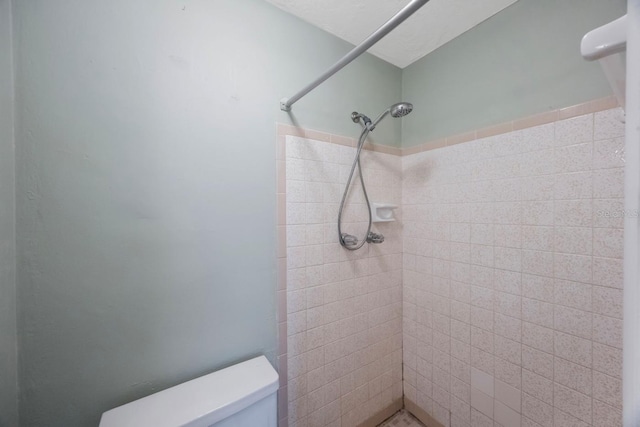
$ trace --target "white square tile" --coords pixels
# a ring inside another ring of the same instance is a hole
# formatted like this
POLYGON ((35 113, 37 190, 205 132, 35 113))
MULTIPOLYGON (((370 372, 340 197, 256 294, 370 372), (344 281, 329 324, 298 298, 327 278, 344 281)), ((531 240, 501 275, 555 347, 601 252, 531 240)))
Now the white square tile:
POLYGON ((553 353, 553 329, 527 322, 522 322, 522 343, 537 350, 543 351, 549 353, 553 353))
POLYGON ((593 423, 594 427, 600 427, 619 426, 623 425, 622 414, 622 410, 606 404, 594 399, 593 402, 593 423))
POLYGON ((512 318, 520 319, 522 314, 521 307, 522 307, 521 296, 503 292, 496 292, 494 302, 494 309, 496 313, 503 314, 512 318))
POLYGON ((494 427, 494 423, 492 418, 488 417, 481 412, 476 409, 472 407, 471 410, 471 425, 475 427, 494 427))
POLYGON ((593 114, 584 115, 559 121, 555 123, 555 136, 556 146, 563 146, 570 145, 592 140, 593 138, 594 118, 593 114))
POLYGON ((588 396, 591 396, 592 388, 592 370, 583 366, 572 363, 561 358, 556 357, 554 360, 554 381, 588 396))
POLYGON ((559 357, 563 358, 577 364, 587 367, 592 367, 592 341, 556 331, 554 335, 554 354, 559 357))
POLYGON ((500 380, 508 384, 517 389, 521 389, 522 383, 522 368, 519 364, 515 364, 497 357, 495 359, 495 367, 494 371, 496 379, 500 380))
POLYGON ((494 397, 494 380, 493 376, 488 374, 473 367, 471 369, 471 386, 491 397, 494 397))
POLYGON ((550 405, 553 405, 553 380, 544 377, 524 368, 522 374, 522 391, 527 394, 537 399, 550 405))
POLYGON ((593 315, 593 341, 614 347, 622 348, 622 329, 623 325, 622 320, 596 314, 593 315))
POLYGON ((553 200, 554 196, 555 176, 551 174, 549 175, 533 176, 522 178, 521 183, 521 187, 522 191, 521 198, 524 201, 538 201, 553 200))
POLYGON ((593 256, 612 258, 623 258, 623 230, 616 228, 593 228, 593 256))
POLYGON ((494 373, 494 369, 495 359, 494 355, 488 352, 484 351, 472 346, 470 354, 471 366, 474 367, 491 375, 494 373))
POLYGON ((557 227, 554 229, 555 239, 555 251, 568 254, 591 255, 593 251, 593 230, 589 227, 557 227))
POLYGON ((623 275, 622 260, 617 259, 594 257, 593 260, 593 285, 622 289, 623 285, 623 275))
POLYGON ((617 289, 594 286, 592 291, 593 295, 593 312, 603 315, 622 319, 623 311, 623 290, 617 289))
POLYGON ((523 394, 523 400, 522 404, 523 408, 522 415, 534 421, 540 426, 553 427, 553 406, 526 394, 523 394))
POLYGON ((489 418, 493 418, 494 410, 494 399, 490 396, 472 387, 471 390, 471 406, 489 418))
POLYGON ((540 251, 522 250, 522 272, 525 273, 540 276, 553 277, 553 257, 554 259, 553 253, 549 252, 540 251))
POLYGON ((528 225, 522 227, 523 237, 522 245, 523 249, 543 251, 554 251, 554 228, 550 226, 542 226, 528 225))
POLYGON ((611 169, 594 170, 593 177, 593 197, 599 199, 616 198, 620 198, 624 197, 624 168, 613 168, 611 169))
POLYGON ((493 330, 495 334, 512 340, 517 342, 521 342, 522 330, 522 323, 521 319, 514 318, 509 316, 494 312, 494 326, 493 330))
POLYGON ((592 311, 592 293, 593 285, 559 279, 555 279, 554 284, 554 302, 559 305, 570 307, 585 311, 592 311))
POLYGON ((522 267, 522 253, 521 249, 500 247, 494 247, 494 267, 498 269, 508 270, 512 271, 517 272, 521 271, 522 267))
POLYGON ((554 407, 567 413, 587 423, 590 423, 592 418, 592 400, 590 397, 576 391, 572 390, 557 383, 554 383, 554 407))
POLYGON ((509 248, 522 248, 522 232, 520 224, 515 225, 503 224, 496 224, 494 227, 494 245, 509 248))
POLYGON ((593 197, 593 172, 590 170, 585 172, 567 173, 559 174, 555 176, 554 193, 555 200, 589 199, 593 197))
POLYGON ((599 140, 608 138, 623 137, 625 132, 624 118, 624 114, 621 109, 617 108, 594 113, 594 139, 599 140))
POLYGON ((560 426, 577 427, 587 427, 590 425, 583 421, 582 421, 575 417, 567 413, 562 411, 556 407, 554 410, 554 425, 560 426))
POLYGON ((555 149, 554 157, 555 173, 562 173, 583 171, 590 170, 592 166, 592 156, 593 144, 590 142, 575 145, 559 147, 555 149))
POLYGON ((593 218, 592 211, 592 204, 591 200, 559 200, 555 202, 554 219, 556 226, 591 227, 593 218))
POLYGON ((579 282, 590 283, 592 280, 592 258, 589 256, 568 254, 556 253, 554 257, 554 274, 557 279, 561 279, 579 282))
MULTIPOLYGON (((499 380, 495 380, 495 400, 507 406, 513 410, 517 413, 521 413, 521 391, 499 380)), ((496 412, 496 420, 499 421, 497 418, 498 416, 496 412)))
POLYGON ((593 199, 593 227, 616 228, 624 228, 624 200, 619 198, 615 199, 593 199))
POLYGON ((523 346, 522 351, 522 366, 523 368, 550 380, 553 380, 553 356, 547 353, 542 352, 526 346, 523 346))
POLYGON ((496 400, 494 403, 494 409, 495 421, 501 425, 505 427, 521 427, 521 415, 501 402, 496 400))
POLYGON ((554 225, 554 201, 527 201, 522 203, 522 212, 521 225, 535 225, 539 226, 544 225, 554 225))
POLYGON ((563 306, 555 305, 554 308, 554 328, 559 331, 571 334, 582 338, 591 339, 592 333, 592 313, 563 306))
POLYGON ((494 339, 495 349, 494 353, 497 357, 516 365, 521 366, 521 359, 522 349, 520 343, 498 335, 496 335, 494 339))
POLYGON ((494 289, 497 291, 504 292, 515 295, 522 295, 522 274, 518 271, 512 271, 495 269, 494 274, 494 289))
POLYGON ((622 350, 617 348, 611 347, 597 343, 593 343, 593 366, 594 370, 601 372, 613 377, 618 378, 622 378, 622 350))
POLYGON ((624 138, 620 137, 620 138, 607 139, 594 142, 593 158, 592 169, 619 168, 624 167, 625 163, 624 138))
POLYGON ((546 302, 554 302, 554 279, 533 274, 522 274, 522 279, 523 283, 522 287, 523 291, 522 293, 525 297, 546 302))
POLYGON ((552 304, 537 300, 528 298, 522 298, 522 319, 527 322, 550 328, 554 328, 553 321, 553 306, 552 304))

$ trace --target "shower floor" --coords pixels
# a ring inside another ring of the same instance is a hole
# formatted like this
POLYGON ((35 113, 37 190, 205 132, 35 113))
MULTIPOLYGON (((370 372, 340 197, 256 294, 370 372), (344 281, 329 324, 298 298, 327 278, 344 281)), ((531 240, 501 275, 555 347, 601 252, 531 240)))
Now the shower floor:
POLYGON ((427 427, 408 412, 403 409, 385 421, 377 427, 427 427))

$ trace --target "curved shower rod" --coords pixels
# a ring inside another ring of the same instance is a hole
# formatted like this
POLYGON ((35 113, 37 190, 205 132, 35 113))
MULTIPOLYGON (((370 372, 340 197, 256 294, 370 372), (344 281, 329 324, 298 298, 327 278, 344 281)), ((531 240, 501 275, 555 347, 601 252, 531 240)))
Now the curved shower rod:
POLYGON ((283 98, 280 102, 280 109, 283 111, 291 111, 291 106, 314 89, 343 68, 371 47, 428 2, 430 0, 411 0, 408 4, 360 44, 354 48, 319 77, 289 98, 283 98))

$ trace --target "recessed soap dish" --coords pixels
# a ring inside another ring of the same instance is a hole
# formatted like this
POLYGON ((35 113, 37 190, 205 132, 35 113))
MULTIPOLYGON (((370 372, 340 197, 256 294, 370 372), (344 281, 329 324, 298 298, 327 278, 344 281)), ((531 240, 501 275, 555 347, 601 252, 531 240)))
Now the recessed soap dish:
POLYGON ((394 210, 399 206, 385 203, 371 203, 372 213, 372 222, 388 222, 395 221, 394 210))

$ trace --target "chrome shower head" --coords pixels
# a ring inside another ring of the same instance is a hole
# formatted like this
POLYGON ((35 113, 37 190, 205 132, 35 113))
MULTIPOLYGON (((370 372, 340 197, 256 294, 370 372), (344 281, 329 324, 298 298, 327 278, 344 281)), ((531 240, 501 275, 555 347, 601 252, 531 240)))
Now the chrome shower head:
POLYGON ((369 128, 370 131, 374 130, 378 123, 388 114, 395 118, 403 117, 409 114, 413 109, 413 104, 406 102, 401 102, 391 106, 377 117, 369 128))
POLYGON ((392 105, 389 110, 392 117, 396 118, 405 116, 412 112, 413 108, 413 104, 406 102, 403 102, 392 105))

